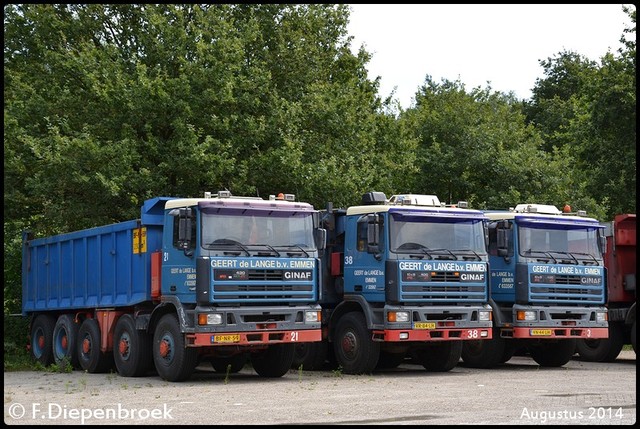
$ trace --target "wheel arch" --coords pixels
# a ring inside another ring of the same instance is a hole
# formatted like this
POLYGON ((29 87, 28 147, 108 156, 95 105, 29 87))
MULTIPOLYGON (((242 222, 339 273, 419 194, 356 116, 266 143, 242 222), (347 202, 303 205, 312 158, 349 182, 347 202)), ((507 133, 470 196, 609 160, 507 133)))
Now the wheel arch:
POLYGON ((329 324, 329 329, 328 340, 332 342, 338 321, 346 314, 352 312, 358 312, 363 313, 365 318, 368 329, 373 329, 374 323, 374 314, 373 310, 366 300, 361 296, 348 297, 336 307, 331 314, 329 324))

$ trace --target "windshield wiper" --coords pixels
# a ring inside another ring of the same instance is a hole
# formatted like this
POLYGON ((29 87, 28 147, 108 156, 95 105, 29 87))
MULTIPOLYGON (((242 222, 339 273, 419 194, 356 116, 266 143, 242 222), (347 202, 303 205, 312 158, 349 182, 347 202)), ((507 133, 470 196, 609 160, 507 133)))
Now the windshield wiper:
POLYGON ((455 259, 453 260, 458 260, 458 258, 451 250, 443 248, 440 248, 436 249, 429 249, 433 252, 447 252, 455 259))
MULTIPOLYGON (((573 254, 578 255, 582 255, 587 256, 593 259, 593 263, 597 265, 598 263, 598 262, 597 258, 593 255, 589 253, 575 252, 571 252, 573 256, 573 254)), ((586 263, 588 261, 585 261, 585 265, 586 263)), ((591 262, 590 260, 589 262, 591 262)))
MULTIPOLYGON (((298 248, 304 253, 306 257, 309 257, 309 253, 308 252, 304 250, 304 248, 299 245, 295 245, 286 246, 292 248, 290 247, 298 248)), ((286 253, 291 256, 293 254, 291 253, 286 253)))
MULTIPOLYGON (((479 254, 473 250, 471 249, 454 249, 451 251, 456 252, 469 252, 473 253, 477 259, 477 260, 481 260, 481 258, 479 254)), ((467 256, 463 256, 464 259, 467 256)))
POLYGON ((579 262, 575 256, 569 252, 561 251, 549 251, 549 253, 554 253, 566 255, 570 256, 575 262, 577 266, 578 264, 579 266, 579 262))
MULTIPOLYGON (((531 255, 535 253, 542 254, 548 258, 553 260, 556 264, 558 263, 557 259, 551 255, 551 254, 546 251, 543 251, 537 250, 528 249, 523 252, 526 254, 527 254, 531 255)), ((544 261, 547 262, 549 261, 544 261)))
POLYGON ((419 251, 426 255, 431 259, 433 258, 429 252, 431 250, 425 246, 421 244, 415 243, 404 243, 395 249, 392 250, 397 253, 403 253, 410 254, 410 256, 420 257, 423 255, 418 255, 413 252, 419 251))
POLYGON ((239 248, 245 252, 247 256, 250 256, 250 252, 248 251, 246 247, 239 242, 235 240, 229 239, 217 239, 212 242, 207 244, 208 248, 210 246, 216 247, 217 246, 233 246, 239 248))
POLYGON ((281 257, 280 252, 278 252, 275 248, 268 244, 256 244, 250 246, 263 246, 267 248, 271 251, 275 253, 277 257, 281 257))

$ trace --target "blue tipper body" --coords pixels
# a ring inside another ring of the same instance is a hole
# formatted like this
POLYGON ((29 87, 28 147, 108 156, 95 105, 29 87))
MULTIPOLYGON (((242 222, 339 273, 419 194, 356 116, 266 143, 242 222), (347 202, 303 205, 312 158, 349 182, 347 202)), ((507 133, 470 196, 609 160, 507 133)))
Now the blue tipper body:
POLYGON ((140 210, 142 218, 39 239, 28 240, 28 232, 23 233, 22 278, 23 285, 22 314, 44 310, 64 310, 94 307, 124 307, 151 300, 151 252, 162 250, 163 204, 171 197, 158 197, 146 201, 140 210))

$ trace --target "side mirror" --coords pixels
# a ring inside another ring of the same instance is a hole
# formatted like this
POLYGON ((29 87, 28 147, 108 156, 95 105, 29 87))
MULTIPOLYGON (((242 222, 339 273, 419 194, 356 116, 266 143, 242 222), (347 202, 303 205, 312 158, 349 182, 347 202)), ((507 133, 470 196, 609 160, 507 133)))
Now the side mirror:
POLYGON ((190 250, 193 244, 191 238, 192 238, 193 218, 192 208, 180 208, 178 216, 179 216, 178 227, 178 243, 179 247, 185 251, 185 255, 190 256, 192 255, 192 251, 191 253, 190 250), (190 251, 190 254, 186 253, 190 251))
POLYGON ((326 246, 327 238, 327 230, 323 228, 318 228, 316 231, 316 245, 319 251, 325 250, 326 246))
POLYGON ((601 253, 604 255, 606 252, 607 241, 607 237, 603 235, 602 235, 600 236, 599 237, 599 242, 601 253))
POLYGON ((508 221, 500 221, 497 226, 496 232, 496 236, 497 252, 498 256, 508 256, 509 244, 509 230, 510 226, 508 221))
POLYGON ((380 218, 378 214, 368 214, 367 217, 367 252, 375 254, 376 259, 380 260, 380 218))

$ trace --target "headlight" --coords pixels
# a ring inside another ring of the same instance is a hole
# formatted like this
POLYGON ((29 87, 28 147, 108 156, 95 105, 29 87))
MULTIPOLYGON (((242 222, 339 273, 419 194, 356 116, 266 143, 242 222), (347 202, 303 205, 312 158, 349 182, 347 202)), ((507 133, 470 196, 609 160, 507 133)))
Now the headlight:
POLYGON ((409 312, 403 311, 391 311, 387 313, 387 320, 390 322, 409 322, 409 312))
POLYGON ((210 313, 206 314, 206 324, 209 325, 221 325, 223 322, 223 315, 220 313, 210 313))
POLYGON ((479 321, 491 321, 492 319, 491 315, 492 317, 491 311, 480 311, 479 314, 479 321))
POLYGON ((321 321, 321 312, 319 311, 306 311, 305 314, 305 323, 317 323, 321 321))
POLYGON ((536 321, 537 319, 537 315, 535 311, 518 311, 517 314, 517 320, 520 321, 536 321))
POLYGON ((607 313, 605 312, 596 312, 596 321, 599 322, 606 322, 608 318, 607 317, 607 313))

